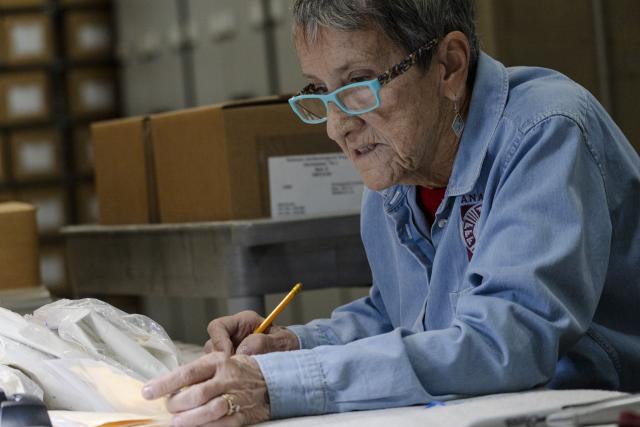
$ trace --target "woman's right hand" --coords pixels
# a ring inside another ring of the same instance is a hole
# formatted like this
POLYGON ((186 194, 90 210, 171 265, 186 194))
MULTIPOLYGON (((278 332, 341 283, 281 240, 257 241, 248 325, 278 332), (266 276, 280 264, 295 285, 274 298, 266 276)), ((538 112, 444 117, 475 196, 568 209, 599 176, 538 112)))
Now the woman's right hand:
POLYGON ((280 351, 299 350, 299 338, 291 331, 285 328, 273 325, 262 334, 256 334, 252 332, 263 322, 264 318, 252 311, 244 311, 234 315, 222 317, 211 321, 208 327, 209 339, 204 347, 205 353, 222 352, 229 356, 236 354, 252 355, 280 351))

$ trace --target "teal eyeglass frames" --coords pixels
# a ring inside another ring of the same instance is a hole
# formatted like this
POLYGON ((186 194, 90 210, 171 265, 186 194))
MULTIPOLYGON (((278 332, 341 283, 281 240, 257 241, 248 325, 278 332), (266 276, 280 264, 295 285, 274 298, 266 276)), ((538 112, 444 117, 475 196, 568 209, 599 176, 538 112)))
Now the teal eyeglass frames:
POLYGON ((374 79, 345 85, 328 94, 318 93, 314 84, 309 84, 296 96, 289 99, 289 104, 298 117, 304 122, 310 124, 319 124, 327 121, 327 114, 330 101, 347 115, 361 115, 372 111, 380 106, 380 97, 379 93, 382 87, 411 68, 423 54, 434 48, 438 43, 439 39, 433 39, 410 54, 400 62, 374 79))

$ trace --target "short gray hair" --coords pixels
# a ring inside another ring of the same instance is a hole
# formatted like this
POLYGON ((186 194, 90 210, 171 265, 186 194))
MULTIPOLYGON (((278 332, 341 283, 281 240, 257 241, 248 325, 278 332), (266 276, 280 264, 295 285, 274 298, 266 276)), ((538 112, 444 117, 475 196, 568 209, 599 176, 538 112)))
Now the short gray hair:
MULTIPOLYGON (((412 52, 433 39, 441 39, 451 31, 461 31, 469 39, 471 54, 468 81, 474 79, 479 53, 479 43, 475 28, 473 0, 296 0, 293 9, 294 31, 303 31, 302 35, 307 42, 315 41, 320 26, 346 31, 363 30, 376 28, 384 32, 391 40, 408 53, 412 52)), ((433 55, 429 51, 419 62, 423 69, 427 69, 433 55)))

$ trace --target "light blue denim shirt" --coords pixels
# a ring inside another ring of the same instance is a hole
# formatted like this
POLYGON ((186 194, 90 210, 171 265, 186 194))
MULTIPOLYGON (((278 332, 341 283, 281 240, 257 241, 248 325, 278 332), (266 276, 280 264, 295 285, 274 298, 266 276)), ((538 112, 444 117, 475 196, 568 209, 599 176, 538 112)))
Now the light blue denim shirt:
POLYGON ((374 279, 369 296, 334 310, 333 317, 290 328, 298 335, 303 350, 255 356, 267 381, 273 418, 301 415, 411 405, 455 395, 474 395, 530 389, 539 385, 555 388, 595 387, 640 392, 640 158, 598 102, 584 89, 556 71, 538 68, 508 68, 482 53, 478 66, 469 114, 444 199, 438 209, 433 226, 429 227, 416 202, 415 186, 395 186, 380 192, 364 191, 361 232, 374 279))

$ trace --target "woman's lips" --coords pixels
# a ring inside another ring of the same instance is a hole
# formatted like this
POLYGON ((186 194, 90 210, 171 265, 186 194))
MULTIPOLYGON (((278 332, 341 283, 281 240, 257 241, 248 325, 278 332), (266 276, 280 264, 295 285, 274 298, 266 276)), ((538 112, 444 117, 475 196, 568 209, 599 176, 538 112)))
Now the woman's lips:
POLYGON ((363 146, 359 148, 354 150, 356 157, 359 157, 364 156, 370 153, 375 150, 378 145, 379 144, 368 144, 370 145, 363 146))

